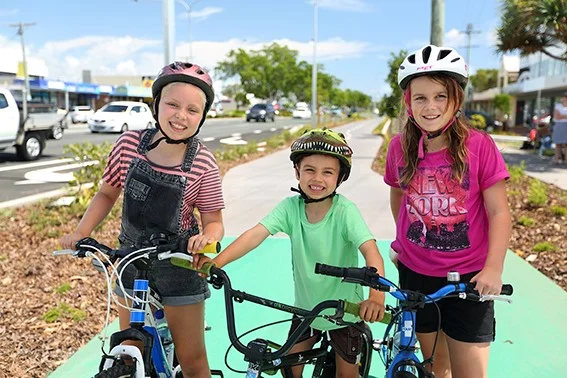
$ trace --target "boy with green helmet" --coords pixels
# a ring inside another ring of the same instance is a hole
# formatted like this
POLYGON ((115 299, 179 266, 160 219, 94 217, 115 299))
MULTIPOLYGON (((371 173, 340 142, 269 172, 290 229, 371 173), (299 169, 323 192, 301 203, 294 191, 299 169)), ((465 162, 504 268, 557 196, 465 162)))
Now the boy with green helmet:
MULTIPOLYGON (((241 235, 213 260, 218 267, 222 267, 246 254, 257 247, 271 235, 282 232, 290 236, 295 294, 295 306, 308 309, 325 300, 344 299, 361 305, 360 316, 362 320, 372 322, 380 320, 384 314, 384 294, 370 289, 369 297, 364 300, 361 285, 341 283, 339 279, 314 274, 316 262, 337 266, 347 267, 358 266, 358 250, 364 256, 367 266, 374 266, 380 275, 384 275, 383 261, 374 238, 355 204, 336 192, 336 188, 349 177, 352 164, 352 150, 341 133, 325 129, 314 129, 305 133, 292 144, 290 158, 293 162, 296 177, 298 181, 298 189, 291 188, 301 194, 285 198, 258 224, 241 235)), ((309 350, 326 332, 336 353, 337 376, 358 377, 358 366, 362 345, 362 336, 359 326, 342 327, 322 319, 316 319, 289 353, 309 350)), ((293 377, 300 377, 304 365, 292 366, 293 377)), ((345 314, 345 321, 357 322, 357 318, 345 314)), ((208 258, 201 257, 196 264, 200 267, 208 258)), ((290 333, 294 331, 299 322, 293 320, 290 333)))

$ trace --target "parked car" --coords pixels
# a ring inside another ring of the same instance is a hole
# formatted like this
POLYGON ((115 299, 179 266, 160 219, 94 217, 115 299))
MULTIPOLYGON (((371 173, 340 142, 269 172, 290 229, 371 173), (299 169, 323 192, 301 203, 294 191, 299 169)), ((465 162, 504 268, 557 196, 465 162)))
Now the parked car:
POLYGON ((260 121, 265 122, 269 119, 273 122, 275 121, 275 111, 274 107, 270 104, 259 103, 254 105, 246 111, 246 121, 249 122, 252 118, 258 122, 260 121))
POLYGON ((470 120, 471 120, 473 115, 478 115, 483 116, 486 124, 486 128, 494 129, 501 128, 502 126, 502 122, 496 120, 491 116, 487 113, 483 111, 473 110, 465 110, 465 116, 470 120))
POLYGON ((19 104, 11 91, 6 88, 0 88, 0 150, 14 146, 16 150, 18 157, 27 161, 38 159, 42 154, 46 146, 47 139, 61 139, 63 136, 63 130, 66 126, 67 112, 53 104, 49 104, 26 102, 27 115, 24 120, 22 109, 24 104, 19 104))
POLYGON ((307 104, 303 105, 299 103, 295 105, 297 106, 296 107, 292 112, 292 117, 298 119, 310 119, 312 115, 312 113, 308 106, 306 105, 307 104))
POLYGON ((88 120, 89 116, 93 115, 94 114, 94 110, 89 106, 84 105, 80 105, 78 106, 73 106, 70 111, 70 115, 71 121, 73 124, 78 123, 86 123, 88 120))
POLYGON ((149 129, 153 127, 154 121, 152 113, 148 105, 140 102, 124 101, 115 101, 107 104, 93 114, 88 120, 88 126, 92 133, 105 132, 118 132, 122 133, 129 130, 149 129))

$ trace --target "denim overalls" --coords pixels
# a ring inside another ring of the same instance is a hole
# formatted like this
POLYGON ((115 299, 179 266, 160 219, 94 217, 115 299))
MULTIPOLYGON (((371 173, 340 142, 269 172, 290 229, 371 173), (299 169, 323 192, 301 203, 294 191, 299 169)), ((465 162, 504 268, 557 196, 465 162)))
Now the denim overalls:
MULTIPOLYGON (((121 228, 119 239, 121 246, 135 246, 140 247, 147 244, 152 234, 163 233, 169 236, 177 236, 186 237, 198 234, 199 229, 195 218, 190 229, 182 229, 181 224, 183 198, 188 177, 165 173, 154 170, 150 163, 135 157, 130 164, 124 185, 124 193, 121 228)), ((211 295, 205 280, 193 271, 174 266, 167 260, 153 262, 150 274, 150 286, 161 296, 163 305, 183 305, 201 302, 211 295)), ((198 138, 192 138, 188 143, 181 170, 185 172, 190 171, 199 146, 198 138)), ((147 147, 158 130, 154 129, 143 133, 137 151, 140 155, 147 155, 147 147)), ((136 270, 131 263, 122 275, 122 281, 126 289, 132 288, 136 270)), ((122 296, 124 296, 117 284, 115 291, 122 296)))

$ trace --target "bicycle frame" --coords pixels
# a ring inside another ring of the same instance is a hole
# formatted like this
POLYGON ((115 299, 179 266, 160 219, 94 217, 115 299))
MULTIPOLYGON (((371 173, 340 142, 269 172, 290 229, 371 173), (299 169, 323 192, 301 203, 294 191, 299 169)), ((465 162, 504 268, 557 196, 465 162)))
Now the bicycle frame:
MULTIPOLYGON (((209 274, 209 281, 216 290, 224 287, 224 292, 228 334, 232 345, 245 356, 245 361, 249 361, 245 377, 252 378, 258 378, 262 376, 262 372, 269 372, 301 364, 315 363, 313 377, 320 377, 323 369, 324 359, 328 353, 327 346, 324 342, 321 347, 298 353, 287 354, 300 337, 308 328, 314 319, 324 310, 330 308, 336 309, 335 315, 321 315, 338 324, 347 324, 341 321, 345 312, 358 315, 359 311, 358 305, 347 302, 331 300, 322 302, 311 310, 307 310, 253 295, 233 289, 228 276, 222 269, 217 268, 213 265, 207 265, 202 272, 209 274), (236 332, 233 301, 240 302, 247 301, 267 307, 293 314, 304 318, 282 346, 263 339, 255 339, 246 346, 240 342, 236 332), (272 348, 278 349, 272 352, 272 348)), ((365 370, 361 376, 366 377, 369 370, 372 346, 372 336, 369 330, 365 330, 364 335, 366 342, 366 353, 365 370)), ((174 265, 189 267, 188 264, 172 259, 174 265)))

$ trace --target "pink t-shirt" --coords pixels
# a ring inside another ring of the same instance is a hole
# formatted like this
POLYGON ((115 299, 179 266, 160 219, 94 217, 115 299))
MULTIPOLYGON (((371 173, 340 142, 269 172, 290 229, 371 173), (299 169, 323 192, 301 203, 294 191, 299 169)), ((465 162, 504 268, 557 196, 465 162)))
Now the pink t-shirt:
MULTIPOLYGON (((443 277, 451 270, 464 274, 483 269, 488 251, 488 222, 482 192, 501 180, 509 178, 503 157, 491 137, 487 134, 471 129, 466 145, 468 150, 467 167, 461 184, 451 178, 451 159, 446 149, 436 152, 426 154, 424 159, 419 162, 416 172, 409 186, 403 187, 404 193, 397 220, 396 239, 391 246, 398 254, 399 261, 412 270, 425 275, 443 277)), ((399 179, 404 163, 400 135, 391 140, 387 156, 386 171, 384 180, 389 186, 400 188, 399 179)))

